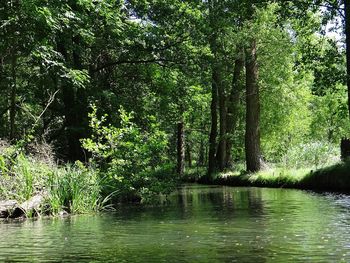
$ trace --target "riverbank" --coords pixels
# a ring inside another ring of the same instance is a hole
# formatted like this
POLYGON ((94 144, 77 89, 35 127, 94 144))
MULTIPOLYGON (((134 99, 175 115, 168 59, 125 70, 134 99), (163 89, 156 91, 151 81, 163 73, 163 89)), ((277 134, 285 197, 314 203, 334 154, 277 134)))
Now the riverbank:
MULTIPOLYGON (((120 172, 114 164, 111 168, 115 170, 101 171, 94 163, 86 164, 79 162, 72 164, 63 163, 58 165, 49 149, 43 145, 30 146, 30 151, 6 144, 0 144, 0 218, 30 217, 47 215, 54 216, 69 214, 77 214, 92 213, 113 207, 116 203, 128 201, 150 203, 157 202, 160 194, 169 195, 181 183, 200 182, 207 171, 206 167, 196 167, 188 170, 186 175, 181 181, 175 173, 174 165, 164 165, 157 168, 142 170, 135 174, 131 172, 127 174, 120 172)), ((310 169, 287 169, 279 168, 269 169, 253 174, 235 171, 216 174, 211 181, 206 183, 218 185, 239 186, 249 186, 279 188, 293 188, 332 191, 350 192, 350 162, 340 163, 314 171, 310 169)), ((243 170, 245 166, 239 165, 236 169, 243 170)))
MULTIPOLYGON (((276 168, 263 170, 257 173, 245 173, 234 171, 225 172, 216 174, 210 183, 216 185, 239 186, 269 187, 272 188, 290 188, 316 190, 327 191, 331 191, 350 192, 350 162, 340 162, 331 166, 315 170, 307 169, 309 168, 296 169, 276 168)), ((185 180, 189 182, 200 182, 206 171, 205 169, 198 169, 194 170, 191 170, 187 175, 185 180)))
POLYGON ((104 206, 105 202, 101 194, 102 186, 101 182, 96 171, 79 163, 60 166, 54 163, 43 162, 35 157, 27 155, 20 154, 14 157, 10 155, 1 155, 0 162, 0 218, 37 217, 49 215, 79 214, 95 212, 99 210, 104 206))
POLYGON ((160 194, 168 194, 174 190, 178 182, 178 177, 174 175, 172 166, 163 166, 150 169, 145 168, 141 173, 130 172, 130 176, 121 173, 106 171, 99 168, 93 162, 83 163, 78 161, 73 164, 63 162, 59 164, 50 150, 49 146, 41 145, 28 145, 29 149, 12 146, 0 140, 0 218, 36 217, 45 216, 57 216, 69 214, 80 214, 93 213, 104 210, 111 210, 118 202, 150 202, 160 194))

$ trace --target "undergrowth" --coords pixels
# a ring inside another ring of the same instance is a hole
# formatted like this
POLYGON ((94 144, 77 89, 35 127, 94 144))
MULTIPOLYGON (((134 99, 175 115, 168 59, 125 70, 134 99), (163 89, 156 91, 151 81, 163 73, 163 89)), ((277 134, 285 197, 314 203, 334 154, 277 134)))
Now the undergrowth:
POLYGON ((16 147, 1 147, 0 158, 0 200, 15 200, 20 203, 25 201, 36 195, 41 195, 46 199, 41 208, 43 213, 55 215, 63 211, 74 213, 86 213, 99 210, 103 207, 106 201, 101 194, 101 185, 97 172, 93 169, 85 167, 82 163, 69 164, 60 166, 50 161, 45 161, 16 148, 16 147))
POLYGON ((51 158, 43 158, 44 155, 31 154, 27 150, 16 147, 7 145, 0 147, 0 200, 15 200, 20 204, 28 200, 37 195, 43 196, 45 201, 41 205, 40 210, 37 214, 59 215, 63 213, 78 214, 95 212, 108 209, 114 209, 116 203, 126 201, 135 201, 147 203, 151 203, 156 202, 160 195, 167 195, 174 189, 177 183, 177 178, 173 176, 174 167, 170 165, 157 166, 152 169, 142 169, 136 174, 131 174, 121 173, 117 174, 109 173, 96 166, 94 162, 85 164, 78 162, 71 164, 67 164, 59 165, 53 161, 52 154, 45 154, 51 158))

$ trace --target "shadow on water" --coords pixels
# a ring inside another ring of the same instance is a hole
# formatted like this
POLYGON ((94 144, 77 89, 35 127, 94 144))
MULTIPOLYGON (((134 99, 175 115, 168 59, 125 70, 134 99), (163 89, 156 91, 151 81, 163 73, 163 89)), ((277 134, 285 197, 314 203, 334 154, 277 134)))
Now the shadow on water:
POLYGON ((153 206, 131 205, 120 207, 116 213, 91 216, 80 216, 63 219, 38 220, 15 223, 0 224, 0 262, 15 262, 20 261, 41 262, 202 262, 347 262, 350 257, 350 212, 350 197, 345 195, 321 195, 300 190, 245 188, 188 185, 181 188, 170 196, 168 204, 153 206))

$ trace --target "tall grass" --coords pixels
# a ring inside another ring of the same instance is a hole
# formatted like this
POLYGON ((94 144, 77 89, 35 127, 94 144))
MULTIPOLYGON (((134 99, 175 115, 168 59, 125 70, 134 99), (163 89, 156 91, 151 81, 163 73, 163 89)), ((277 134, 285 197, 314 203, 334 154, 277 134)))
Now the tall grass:
POLYGON ((97 211, 100 207, 99 203, 101 199, 100 193, 101 189, 97 173, 92 169, 86 168, 81 164, 77 164, 75 165, 68 165, 60 169, 56 169, 48 178, 48 200, 52 213, 56 214, 64 210, 74 214, 81 213, 85 213, 93 211, 97 211))
POLYGON ((16 200, 21 203, 38 194, 44 196, 45 200, 40 211, 42 213, 57 215, 62 211, 66 211, 72 214, 93 212, 102 209, 107 203, 109 196, 102 198, 101 191, 104 182, 100 179, 96 170, 86 167, 81 163, 71 164, 60 166, 55 164, 18 151, 12 147, 1 148, 0 157, 0 200, 16 200))
POLYGON ((14 199, 20 202, 27 200, 34 195, 39 192, 44 188, 45 179, 44 178, 50 171, 50 167, 38 162, 34 158, 27 157, 22 154, 13 154, 8 155, 0 155, 1 162, 0 163, 0 199, 14 199))

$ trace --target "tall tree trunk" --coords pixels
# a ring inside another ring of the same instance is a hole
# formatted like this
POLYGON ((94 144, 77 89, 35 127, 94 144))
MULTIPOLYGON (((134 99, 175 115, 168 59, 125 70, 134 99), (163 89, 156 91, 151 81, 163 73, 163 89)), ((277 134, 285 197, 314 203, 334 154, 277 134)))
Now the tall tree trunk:
MULTIPOLYGON (((87 135, 88 121, 88 105, 87 92, 87 88, 77 88, 75 94, 75 108, 74 106, 75 123, 72 123, 73 127, 74 127, 73 132, 74 132, 73 136, 74 152, 74 159, 84 161, 86 157, 80 141, 83 137, 84 139, 87 135)), ((81 46, 81 42, 79 37, 75 35, 72 39, 74 48, 73 49, 73 65, 75 69, 82 70, 84 69, 81 57, 77 49, 81 46)))
POLYGON ((76 134, 76 127, 77 123, 76 116, 78 114, 75 110, 75 93, 73 88, 68 82, 64 82, 62 89, 63 99, 62 99, 64 106, 64 111, 66 131, 67 132, 66 136, 68 145, 68 156, 67 156, 70 161, 74 161, 79 159, 79 139, 76 134))
MULTIPOLYGON (((62 95, 62 100, 64 107, 63 113, 65 118, 66 136, 68 149, 67 158, 70 161, 74 161, 78 160, 85 161, 86 157, 82 148, 80 140, 85 137, 88 124, 88 111, 87 93, 85 89, 81 88, 76 88, 70 83, 62 79, 61 85, 62 95)), ((57 48, 58 52, 60 52, 65 59, 67 63, 75 69, 82 70, 83 67, 80 54, 77 50, 80 45, 80 39, 77 37, 72 37, 71 40, 72 51, 68 52, 62 36, 57 36, 60 40, 58 41, 57 48)))
POLYGON ((219 140, 216 159, 217 157, 217 163, 219 171, 223 171, 226 167, 225 163, 226 159, 226 149, 227 143, 226 145, 227 139, 226 132, 227 118, 226 97, 224 86, 223 87, 222 83, 218 83, 218 90, 219 112, 219 120, 220 124, 219 135, 219 140))
POLYGON ((216 141, 217 137, 218 119, 217 115, 218 93, 218 85, 220 85, 219 66, 218 68, 217 54, 218 50, 217 45, 217 26, 216 22, 217 8, 217 0, 208 0, 210 25, 211 29, 211 34, 209 37, 209 42, 211 51, 214 56, 211 64, 212 72, 211 95, 211 124, 209 140, 208 168, 208 172, 206 178, 203 178, 204 181, 210 181, 213 173, 216 169, 216 149, 217 143, 216 141))
MULTIPOLYGON (((82 161, 86 160, 85 154, 82 148, 80 140, 86 136, 86 134, 88 123, 88 109, 87 92, 85 88, 79 88, 75 87, 70 83, 62 79, 61 85, 62 95, 62 100, 64 107, 64 112, 66 132, 66 136, 68 148, 67 159, 71 161, 81 160, 82 161)), ((80 37, 72 33, 74 32, 69 32, 68 36, 58 35, 57 37, 58 41, 57 48, 65 59, 66 63, 74 69, 80 70, 84 69, 82 61, 82 57, 80 53, 80 49, 83 48, 80 37), (70 50, 66 50, 68 46, 70 50), (69 41, 68 43, 63 41, 69 41)), ((70 0, 69 3, 73 11, 79 11, 80 8, 76 1, 70 0)))
POLYGON ((232 80, 231 91, 228 99, 227 108, 227 132, 228 136, 226 142, 227 146, 226 147, 226 157, 225 164, 226 168, 232 167, 232 156, 231 156, 234 132, 237 124, 239 112, 240 98, 242 94, 242 89, 239 82, 240 78, 243 68, 244 64, 243 55, 241 51, 239 53, 239 57, 236 59, 234 69, 232 80))
POLYGON ((349 119, 350 117, 350 0, 344 0, 345 10, 345 25, 346 45, 346 53, 347 73, 347 83, 348 99, 348 103, 349 119))
POLYGON ((10 98, 10 131, 9 136, 10 140, 14 139, 15 135, 15 122, 17 110, 16 102, 17 84, 16 69, 17 59, 15 55, 13 55, 11 63, 11 78, 12 80, 10 84, 11 85, 10 98))
POLYGON ((183 176, 184 175, 185 163, 185 139, 184 128, 184 124, 183 122, 179 122, 177 125, 177 172, 179 176, 183 176))
POLYGON ((212 77, 212 89, 211 93, 212 97, 211 106, 211 128, 209 140, 209 150, 208 163, 209 161, 208 170, 208 177, 207 179, 211 180, 211 176, 214 172, 216 168, 216 157, 215 159, 216 148, 217 128, 218 124, 217 111, 218 87, 219 79, 219 75, 216 67, 213 68, 212 77))
POLYGON ((260 170, 262 165, 261 159, 260 146, 260 129, 259 125, 260 119, 260 104, 259 97, 258 74, 258 69, 256 51, 256 44, 255 40, 253 40, 250 47, 246 51, 246 122, 245 145, 245 151, 246 157, 247 171, 251 172, 255 172, 260 170))
MULTIPOLYGON (((75 90, 71 83, 70 83, 65 80, 61 80, 62 100, 64 108, 63 112, 65 119, 66 135, 68 150, 67 154, 67 158, 69 161, 82 160, 82 151, 81 146, 79 140, 82 138, 77 134, 78 124, 78 116, 83 113, 76 111, 76 105, 77 101, 76 94, 75 90)), ((72 65, 76 63, 74 56, 69 56, 65 44, 60 40, 57 45, 58 52, 60 52, 65 59, 67 63, 72 62, 72 65)), ((58 38, 62 38, 59 35, 58 38)))

